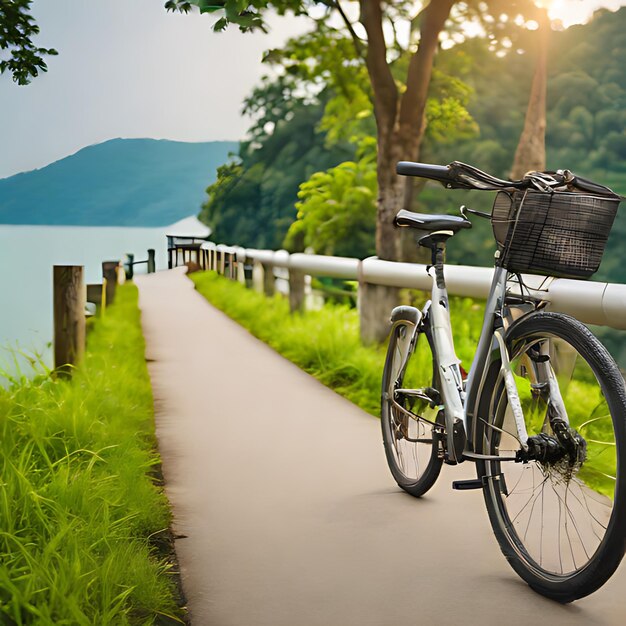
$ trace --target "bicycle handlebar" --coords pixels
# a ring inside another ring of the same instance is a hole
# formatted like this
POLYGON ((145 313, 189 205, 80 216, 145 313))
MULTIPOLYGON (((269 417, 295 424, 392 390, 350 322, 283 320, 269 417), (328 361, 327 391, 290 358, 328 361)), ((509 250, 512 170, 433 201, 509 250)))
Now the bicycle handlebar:
POLYGON ((402 161, 396 165, 396 172, 400 175, 412 176, 430 179, 439 182, 447 188, 452 189, 501 189, 521 186, 522 181, 505 181, 494 177, 471 166, 455 161, 445 166, 439 165, 402 161))
POLYGON ((596 183, 587 179, 576 176, 574 178, 574 184, 577 188, 581 190, 592 194, 601 195, 606 195, 607 187, 596 183))
POLYGON ((449 166, 436 165, 404 161, 400 161, 396 167, 397 174, 402 175, 420 177, 435 180, 443 184, 455 182, 451 174, 449 166))
POLYGON ((421 177, 437 181, 449 189, 469 189, 494 191, 503 190, 515 190, 534 189, 547 192, 560 191, 580 191, 603 196, 620 197, 609 188, 577 176, 568 170, 559 170, 555 172, 528 172, 522 180, 505 180, 497 178, 470 165, 457 161, 453 162, 446 166, 402 161, 396 165, 396 172, 401 175, 421 177))

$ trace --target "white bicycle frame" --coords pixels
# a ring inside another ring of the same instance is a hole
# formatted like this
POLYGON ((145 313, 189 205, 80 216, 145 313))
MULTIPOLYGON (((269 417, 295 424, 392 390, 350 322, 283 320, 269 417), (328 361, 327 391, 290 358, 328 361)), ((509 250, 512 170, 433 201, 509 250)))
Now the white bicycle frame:
POLYGON ((492 354, 500 356, 501 368, 509 403, 514 417, 521 446, 525 449, 528 436, 503 334, 503 327, 496 328, 497 313, 502 310, 506 294, 507 272, 504 268, 496 266, 486 306, 482 329, 474 359, 465 386, 463 383, 459 359, 455 352, 450 319, 447 289, 444 282, 438 282, 435 268, 431 267, 428 272, 432 279, 432 299, 423 310, 421 324, 429 316, 433 342, 433 355, 439 374, 444 407, 449 461, 453 463, 464 459, 456 457, 454 431, 462 424, 466 439, 463 457, 470 459, 486 459, 490 457, 475 452, 476 423, 478 406, 492 354))

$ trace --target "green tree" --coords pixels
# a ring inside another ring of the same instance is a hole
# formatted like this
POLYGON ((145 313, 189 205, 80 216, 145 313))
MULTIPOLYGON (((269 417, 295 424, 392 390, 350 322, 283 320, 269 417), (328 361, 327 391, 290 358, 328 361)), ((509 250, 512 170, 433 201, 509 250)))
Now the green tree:
MULTIPOLYGON (((255 0, 244 2, 236 0, 168 0, 166 8, 186 12, 195 6, 203 13, 220 13, 214 29, 221 30, 234 23, 244 32, 264 27, 263 14, 269 8, 281 14, 290 11, 299 15, 309 15, 317 23, 339 21, 352 40, 357 58, 365 64, 369 80, 377 129, 377 166, 378 196, 376 246, 378 257, 392 260, 398 255, 397 234, 392 222, 397 210, 411 203, 411 183, 395 174, 396 162, 403 159, 418 159, 425 128, 425 116, 434 60, 439 47, 440 34, 450 19, 458 26, 464 19, 483 15, 487 9, 498 16, 504 13, 515 15, 530 3, 524 0, 500 0, 456 2, 452 0, 433 0, 425 4, 408 0, 385 4, 380 0, 360 0, 358 25, 350 19, 339 0, 255 0), (407 26, 408 40, 403 43, 397 36, 400 26, 407 26), (405 66, 404 75, 399 83, 394 72, 394 65, 405 66), (366 37, 361 37, 357 31, 359 26, 366 37), (322 13, 321 17, 315 17, 315 10, 322 13)), ((491 30, 494 24, 504 21, 485 19, 485 26, 491 30)))
MULTIPOLYGON (((208 190, 211 196, 202 215, 213 227, 220 238, 241 242, 243 236, 249 246, 267 245, 266 231, 280 232, 260 208, 271 198, 281 197, 280 215, 286 220, 295 218, 295 212, 288 209, 296 200, 297 185, 293 189, 293 198, 281 193, 286 179, 293 181, 294 166, 288 164, 287 169, 273 185, 261 183, 275 170, 272 145, 294 140, 284 132, 287 124, 293 133, 303 123, 294 118, 304 115, 309 117, 309 128, 303 128, 300 153, 307 156, 307 143, 302 141, 315 126, 324 145, 318 144, 329 155, 339 155, 338 149, 352 151, 351 145, 361 146, 360 153, 351 163, 361 165, 361 161, 375 172, 376 150, 376 130, 367 72, 356 56, 352 41, 340 32, 323 24, 310 32, 288 42, 283 48, 269 51, 263 61, 272 66, 272 79, 266 76, 245 102, 245 111, 255 119, 249 133, 249 140, 242 145, 240 166, 234 171, 224 169, 216 184, 208 190), (314 123, 307 112, 311 107, 323 110, 322 118, 314 123), (233 219, 224 220, 222 213, 232 215, 233 219), (250 191, 250 202, 245 202, 245 194, 250 191), (264 216, 260 222, 254 212, 264 216), (252 224, 259 226, 251 231, 252 224)), ((455 49, 444 52, 434 73, 427 105, 428 126, 424 144, 452 145, 460 139, 476 135, 477 127, 466 108, 472 90, 462 81, 449 74, 467 62, 461 63, 455 49)), ((342 249, 367 250, 367 254, 373 253, 375 227, 362 230, 354 229, 346 233, 347 239, 342 242, 342 249), (371 241, 366 244, 364 238, 371 235, 371 241)), ((314 194, 314 183, 322 181, 322 173, 317 173, 305 184, 310 194, 314 194)), ((341 197, 328 197, 329 187, 319 193, 349 211, 341 197)), ((293 250, 305 244, 292 233, 287 244, 293 250)), ((324 243, 320 246, 311 238, 314 231, 310 229, 307 245, 318 250, 329 248, 324 243)), ((319 169, 325 169, 320 154, 319 169)), ((374 202, 378 192, 374 190, 372 196, 374 202)), ((415 249, 412 238, 409 247, 415 249)))
POLYGON ((376 225, 376 206, 377 186, 375 152, 370 144, 374 139, 362 143, 355 161, 347 161, 323 172, 317 172, 301 185, 298 195, 299 201, 296 205, 298 219, 291 225, 286 238, 286 247, 291 248, 299 248, 302 243, 317 253, 362 258, 374 254, 374 236, 376 225))
POLYGON ((200 215, 201 219, 211 225, 219 240, 245 246, 275 248, 282 246, 284 237, 294 218, 294 208, 300 183, 317 171, 324 170, 352 157, 355 150, 350 146, 338 142, 329 148, 325 143, 325 133, 318 130, 324 111, 324 99, 306 102, 296 97, 284 97, 284 89, 270 80, 257 88, 248 100, 256 111, 246 108, 255 118, 248 142, 242 142, 236 161, 219 168, 217 181, 207 189, 208 197, 200 215))
POLYGON ((39 27, 30 13, 32 0, 0 0, 0 74, 7 72, 11 74, 13 81, 20 85, 26 85, 42 71, 48 71, 44 56, 56 55, 57 51, 51 48, 37 47, 33 42, 33 37, 39 33, 39 27))

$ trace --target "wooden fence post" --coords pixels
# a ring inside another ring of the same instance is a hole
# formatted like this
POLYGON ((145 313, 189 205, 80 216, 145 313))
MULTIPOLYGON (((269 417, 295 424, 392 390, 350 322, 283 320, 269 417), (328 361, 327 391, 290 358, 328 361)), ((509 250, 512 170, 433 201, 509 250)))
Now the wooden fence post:
POLYGON ((106 306, 110 306, 114 302, 116 288, 118 280, 117 273, 117 268, 119 264, 119 261, 106 261, 102 263, 102 274, 104 279, 106 279, 106 306))
POLYGON ((84 353, 85 345, 85 306, 86 298, 83 274, 83 266, 53 266, 53 306, 54 328, 54 364, 59 373, 66 375, 71 375, 71 366, 76 365, 81 359, 84 353))
POLYGON ((272 265, 262 263, 263 273, 263 289, 266 296, 273 296, 275 292, 275 279, 272 265))
POLYGON ((103 296, 103 284, 88 284, 86 287, 86 297, 87 301, 96 304, 97 308, 102 308, 103 302, 102 300, 103 296))
POLYGON ((147 264, 147 273, 155 273, 156 269, 154 268, 156 267, 155 260, 155 250, 153 249, 148 249, 147 251, 148 255, 147 264))
POLYGON ((244 274, 244 283, 248 289, 254 289, 254 262, 244 264, 243 272, 244 274))
POLYGON ((126 270, 126 277, 128 280, 132 280, 134 275, 134 254, 130 253, 126 254, 127 259, 128 267, 126 270))
POLYGON ((305 298, 305 274, 301 271, 289 268, 289 300, 291 313, 304 310, 305 298))
POLYGON ((260 262, 256 260, 253 260, 252 265, 252 287, 256 292, 263 293, 264 289, 263 288, 264 275, 263 268, 260 262))
POLYGON ((246 266, 244 261, 238 261, 237 266, 237 281, 244 285, 246 285, 246 266))

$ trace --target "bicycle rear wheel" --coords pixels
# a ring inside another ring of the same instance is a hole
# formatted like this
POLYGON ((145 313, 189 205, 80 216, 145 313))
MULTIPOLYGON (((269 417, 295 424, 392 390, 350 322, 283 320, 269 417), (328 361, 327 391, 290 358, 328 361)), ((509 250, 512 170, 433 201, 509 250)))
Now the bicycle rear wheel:
POLYGON ((590 594, 606 582, 620 563, 626 548, 626 480, 620 476, 626 465, 626 392, 620 371, 608 352, 583 324, 567 316, 551 313, 535 313, 512 325, 506 335, 506 343, 534 458, 519 461, 525 455, 516 436, 517 430, 498 362, 493 364, 484 388, 492 391, 479 410, 484 453, 503 457, 518 456, 518 461, 489 461, 478 464, 479 477, 483 478, 485 499, 494 533, 506 558, 517 573, 539 593, 562 602, 568 602, 590 594), (555 406, 564 406, 571 430, 563 434, 555 417, 555 406), (569 443, 568 433, 576 438, 569 443))
POLYGON ((381 412, 381 421, 383 440, 387 461, 391 472, 399 486, 411 495, 419 497, 431 488, 439 475, 443 461, 439 451, 439 440, 443 432, 444 416, 439 404, 438 380, 433 360, 430 337, 426 327, 422 326, 416 331, 414 325, 408 322, 394 325, 390 339, 383 376, 381 412))

